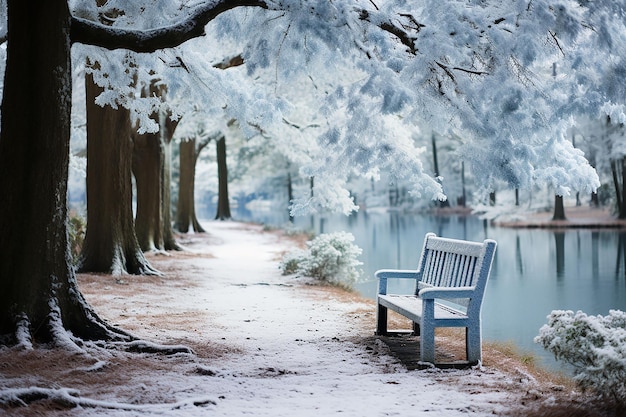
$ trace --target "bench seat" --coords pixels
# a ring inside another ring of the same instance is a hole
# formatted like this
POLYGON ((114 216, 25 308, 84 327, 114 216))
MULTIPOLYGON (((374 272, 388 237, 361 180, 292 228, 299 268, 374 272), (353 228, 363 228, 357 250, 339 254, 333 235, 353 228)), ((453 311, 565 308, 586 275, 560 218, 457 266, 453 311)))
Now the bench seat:
MULTIPOLYGON (((403 295, 391 294, 389 295, 381 295, 377 298, 379 304, 392 310, 418 323, 421 321, 422 311, 422 306, 423 302, 421 298, 410 295, 403 295)), ((434 318, 449 325, 441 325, 437 327, 463 327, 468 318, 467 314, 454 308, 439 303, 435 303, 435 307, 434 318)))

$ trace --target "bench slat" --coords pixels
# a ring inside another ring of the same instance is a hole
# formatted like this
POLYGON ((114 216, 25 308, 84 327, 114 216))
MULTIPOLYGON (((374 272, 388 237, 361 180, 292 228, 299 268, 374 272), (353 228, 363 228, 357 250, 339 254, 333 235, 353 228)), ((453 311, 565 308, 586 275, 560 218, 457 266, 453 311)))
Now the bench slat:
MULTIPOLYGON (((419 323, 422 315, 422 306, 423 302, 421 298, 408 295, 403 295, 391 294, 389 295, 383 295, 379 296, 379 304, 399 313, 415 322, 419 323)), ((462 312, 441 304, 439 303, 435 303, 435 320, 467 319, 467 315, 462 312)))
POLYGON ((478 257, 481 255, 483 247, 483 242, 478 242, 466 241, 448 238, 436 237, 432 233, 433 237, 428 239, 426 247, 429 250, 440 251, 448 253, 455 253, 478 257))

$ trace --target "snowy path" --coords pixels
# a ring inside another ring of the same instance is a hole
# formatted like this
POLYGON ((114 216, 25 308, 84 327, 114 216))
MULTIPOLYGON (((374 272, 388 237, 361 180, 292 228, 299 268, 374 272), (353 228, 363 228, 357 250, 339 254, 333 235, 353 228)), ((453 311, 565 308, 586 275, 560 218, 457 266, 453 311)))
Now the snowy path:
POLYGON ((371 336, 374 323, 370 305, 335 301, 324 296, 325 291, 320 288, 289 284, 289 278, 282 276, 277 268, 277 258, 288 242, 279 240, 275 235, 260 232, 260 228, 220 222, 211 224, 208 230, 223 241, 209 250, 216 258, 203 260, 206 278, 196 294, 204 298, 216 326, 213 333, 236 350, 214 367, 215 377, 206 381, 206 389, 219 399, 210 415, 221 416, 251 415, 260 416, 323 416, 339 414, 343 416, 421 415, 448 416, 501 414, 511 403, 510 394, 494 388, 505 382, 504 376, 489 372, 471 371, 440 372, 406 371, 387 352, 385 345, 371 336), (349 320, 364 311, 371 316, 370 326, 363 326, 363 320, 349 320))
POLYGON ((86 355, 60 350, 0 350, 0 394, 20 390, 44 390, 64 404, 37 402, 28 407, 6 410, 9 416, 78 416, 82 417, 177 416, 185 417, 228 416, 318 417, 335 415, 361 417, 390 416, 501 416, 525 401, 531 403, 535 385, 522 375, 515 378, 487 367, 481 370, 444 371, 438 370, 408 371, 391 355, 387 346, 373 335, 375 322, 374 303, 332 287, 308 285, 306 281, 283 276, 277 266, 281 253, 289 249, 293 242, 278 233, 265 233, 261 227, 232 222, 206 222, 207 234, 186 236, 182 241, 191 251, 148 255, 152 264, 165 273, 163 277, 86 274, 79 276, 79 285, 86 298, 106 320, 148 341, 191 346, 197 354, 158 355, 133 353, 99 348, 86 348, 86 355), (66 404, 79 404, 74 409, 66 404))

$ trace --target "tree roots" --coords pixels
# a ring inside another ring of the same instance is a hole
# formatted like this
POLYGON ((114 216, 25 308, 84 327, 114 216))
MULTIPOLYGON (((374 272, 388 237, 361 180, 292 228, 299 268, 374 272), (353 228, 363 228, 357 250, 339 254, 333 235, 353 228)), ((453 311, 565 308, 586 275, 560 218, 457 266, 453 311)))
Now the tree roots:
POLYGON ((0 407, 5 409, 19 407, 25 407, 38 401, 49 401, 66 408, 82 407, 87 408, 99 408, 136 411, 158 411, 165 412, 169 410, 176 410, 192 406, 199 407, 218 404, 213 399, 205 398, 198 398, 190 399, 168 404, 130 404, 108 401, 97 400, 79 397, 79 391, 66 388, 59 388, 55 389, 49 388, 30 387, 26 388, 5 389, 0 392, 0 407))

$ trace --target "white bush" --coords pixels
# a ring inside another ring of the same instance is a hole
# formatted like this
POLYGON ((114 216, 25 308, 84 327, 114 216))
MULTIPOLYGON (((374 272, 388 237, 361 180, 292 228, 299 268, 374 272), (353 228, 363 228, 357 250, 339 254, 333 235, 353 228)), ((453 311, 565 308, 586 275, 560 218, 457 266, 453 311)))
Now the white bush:
POLYGON ((357 268, 363 263, 358 260, 358 256, 362 253, 362 249, 353 243, 355 237, 349 232, 335 232, 327 234, 322 234, 307 243, 308 249, 293 251, 285 255, 280 265, 284 274, 296 274, 311 277, 349 288, 357 281, 362 272, 357 268))
POLYGON ((626 313, 618 310, 610 310, 608 316, 589 316, 579 310, 576 314, 571 311, 554 310, 548 317, 548 323, 542 327, 535 341, 554 354, 556 359, 565 361, 574 367, 576 381, 582 389, 593 389, 602 397, 616 401, 620 405, 626 405, 626 313))

